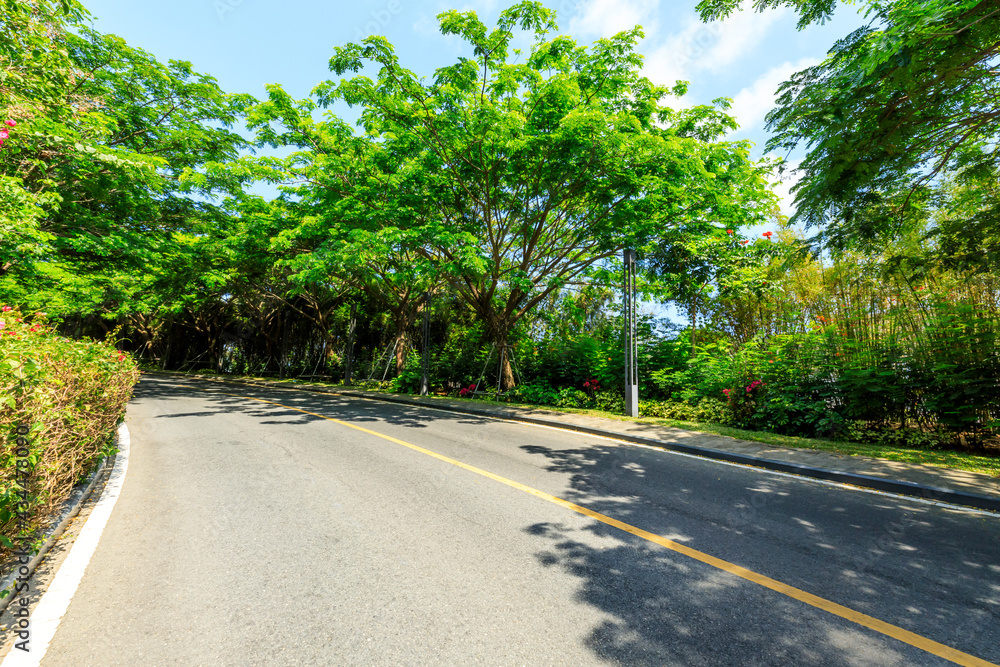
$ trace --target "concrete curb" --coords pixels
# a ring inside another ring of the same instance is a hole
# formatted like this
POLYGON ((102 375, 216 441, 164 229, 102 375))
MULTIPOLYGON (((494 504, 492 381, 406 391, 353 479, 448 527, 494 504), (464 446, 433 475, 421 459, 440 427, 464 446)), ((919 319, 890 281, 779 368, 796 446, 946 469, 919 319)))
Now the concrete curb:
POLYGON ((451 412, 558 428, 687 454, 713 460, 717 460, 815 479, 845 484, 894 494, 1000 513, 1000 498, 860 474, 813 467, 690 445, 621 433, 529 416, 502 414, 480 409, 430 404, 405 397, 331 388, 290 385, 281 383, 159 371, 153 371, 148 373, 199 379, 224 383, 294 390, 371 399, 390 403, 429 408, 451 412))
MULTIPOLYGON (((35 570, 57 539, 59 539, 72 519, 77 516, 82 506, 90 497, 95 487, 107 469, 108 457, 104 457, 99 462, 97 468, 88 478, 82 488, 78 486, 64 502, 58 519, 53 527, 49 529, 45 541, 39 550, 27 564, 29 571, 27 577, 33 576, 35 570)), ((17 596, 10 593, 19 575, 20 564, 15 562, 11 566, 11 571, 0 582, 0 593, 7 592, 8 594, 0 600, 0 616, 17 596)), ((117 447, 118 436, 116 432, 115 440, 117 447)))

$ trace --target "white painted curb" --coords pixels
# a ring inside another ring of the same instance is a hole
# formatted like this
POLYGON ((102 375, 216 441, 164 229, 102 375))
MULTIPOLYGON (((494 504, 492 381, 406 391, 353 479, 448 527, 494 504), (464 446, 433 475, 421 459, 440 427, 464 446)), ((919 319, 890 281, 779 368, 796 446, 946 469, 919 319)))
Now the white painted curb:
POLYGON ((77 589, 97 546, 119 496, 127 471, 130 446, 129 431, 123 422, 118 429, 118 451, 113 469, 101 496, 79 534, 70 552, 60 567, 54 579, 30 615, 30 633, 29 652, 12 648, 0 667, 34 667, 40 664, 77 589))

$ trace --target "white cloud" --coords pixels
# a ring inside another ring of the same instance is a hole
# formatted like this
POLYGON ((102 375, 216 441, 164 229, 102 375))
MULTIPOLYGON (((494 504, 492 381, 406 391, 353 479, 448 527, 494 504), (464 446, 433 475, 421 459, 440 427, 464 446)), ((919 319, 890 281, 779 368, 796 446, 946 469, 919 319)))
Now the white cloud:
POLYGON ((658 11, 658 0, 586 0, 577 5, 579 12, 570 20, 567 34, 608 37, 641 24, 647 37, 656 30, 656 18, 658 11))
POLYGON ((743 58, 762 41, 770 27, 787 13, 787 9, 783 7, 776 10, 758 12, 748 9, 735 13, 719 24, 717 41, 703 60, 703 66, 713 72, 719 72, 743 58))
POLYGON ((777 91, 780 85, 787 80, 796 72, 819 63, 819 59, 811 58, 805 58, 794 63, 786 62, 767 71, 749 86, 741 90, 733 99, 733 106, 729 113, 736 118, 743 132, 761 126, 767 113, 774 107, 777 91))
POLYGON ((655 49, 647 53, 644 73, 657 84, 672 85, 676 79, 691 80, 697 71, 721 72, 743 58, 763 40, 769 28, 786 14, 786 10, 782 8, 761 13, 750 10, 743 10, 732 15, 725 20, 704 23, 693 16, 689 17, 682 29, 670 35, 655 49))
POLYGON ((785 163, 785 171, 780 177, 776 172, 774 176, 775 181, 772 185, 772 191, 778 196, 779 200, 780 209, 783 214, 790 217, 796 210, 793 204, 794 198, 790 191, 798 182, 801 178, 801 174, 797 171, 801 163, 801 160, 790 160, 785 163))

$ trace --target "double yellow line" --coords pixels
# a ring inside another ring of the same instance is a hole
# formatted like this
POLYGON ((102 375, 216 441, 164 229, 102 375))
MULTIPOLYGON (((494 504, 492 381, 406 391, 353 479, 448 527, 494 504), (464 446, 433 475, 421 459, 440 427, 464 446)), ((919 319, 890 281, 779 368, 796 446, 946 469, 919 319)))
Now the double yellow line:
POLYGON ((223 395, 265 403, 324 419, 402 446, 506 485, 616 528, 703 563, 890 637, 960 665, 971 667, 1000 667, 984 660, 810 593, 634 526, 520 483, 407 442, 351 423, 268 400, 232 394, 223 395))

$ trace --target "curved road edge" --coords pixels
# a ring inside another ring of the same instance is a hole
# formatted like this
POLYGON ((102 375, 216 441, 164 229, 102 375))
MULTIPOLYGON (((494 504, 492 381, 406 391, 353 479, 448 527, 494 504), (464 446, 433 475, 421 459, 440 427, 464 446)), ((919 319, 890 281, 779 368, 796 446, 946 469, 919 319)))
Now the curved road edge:
POLYGON ((112 470, 101 496, 80 532, 66 558, 57 571, 53 580, 33 610, 29 619, 30 637, 27 651, 12 648, 0 667, 34 667, 40 664, 76 591, 94 553, 120 494, 127 471, 130 448, 129 432, 124 422, 119 425, 117 436, 118 450, 112 470))

